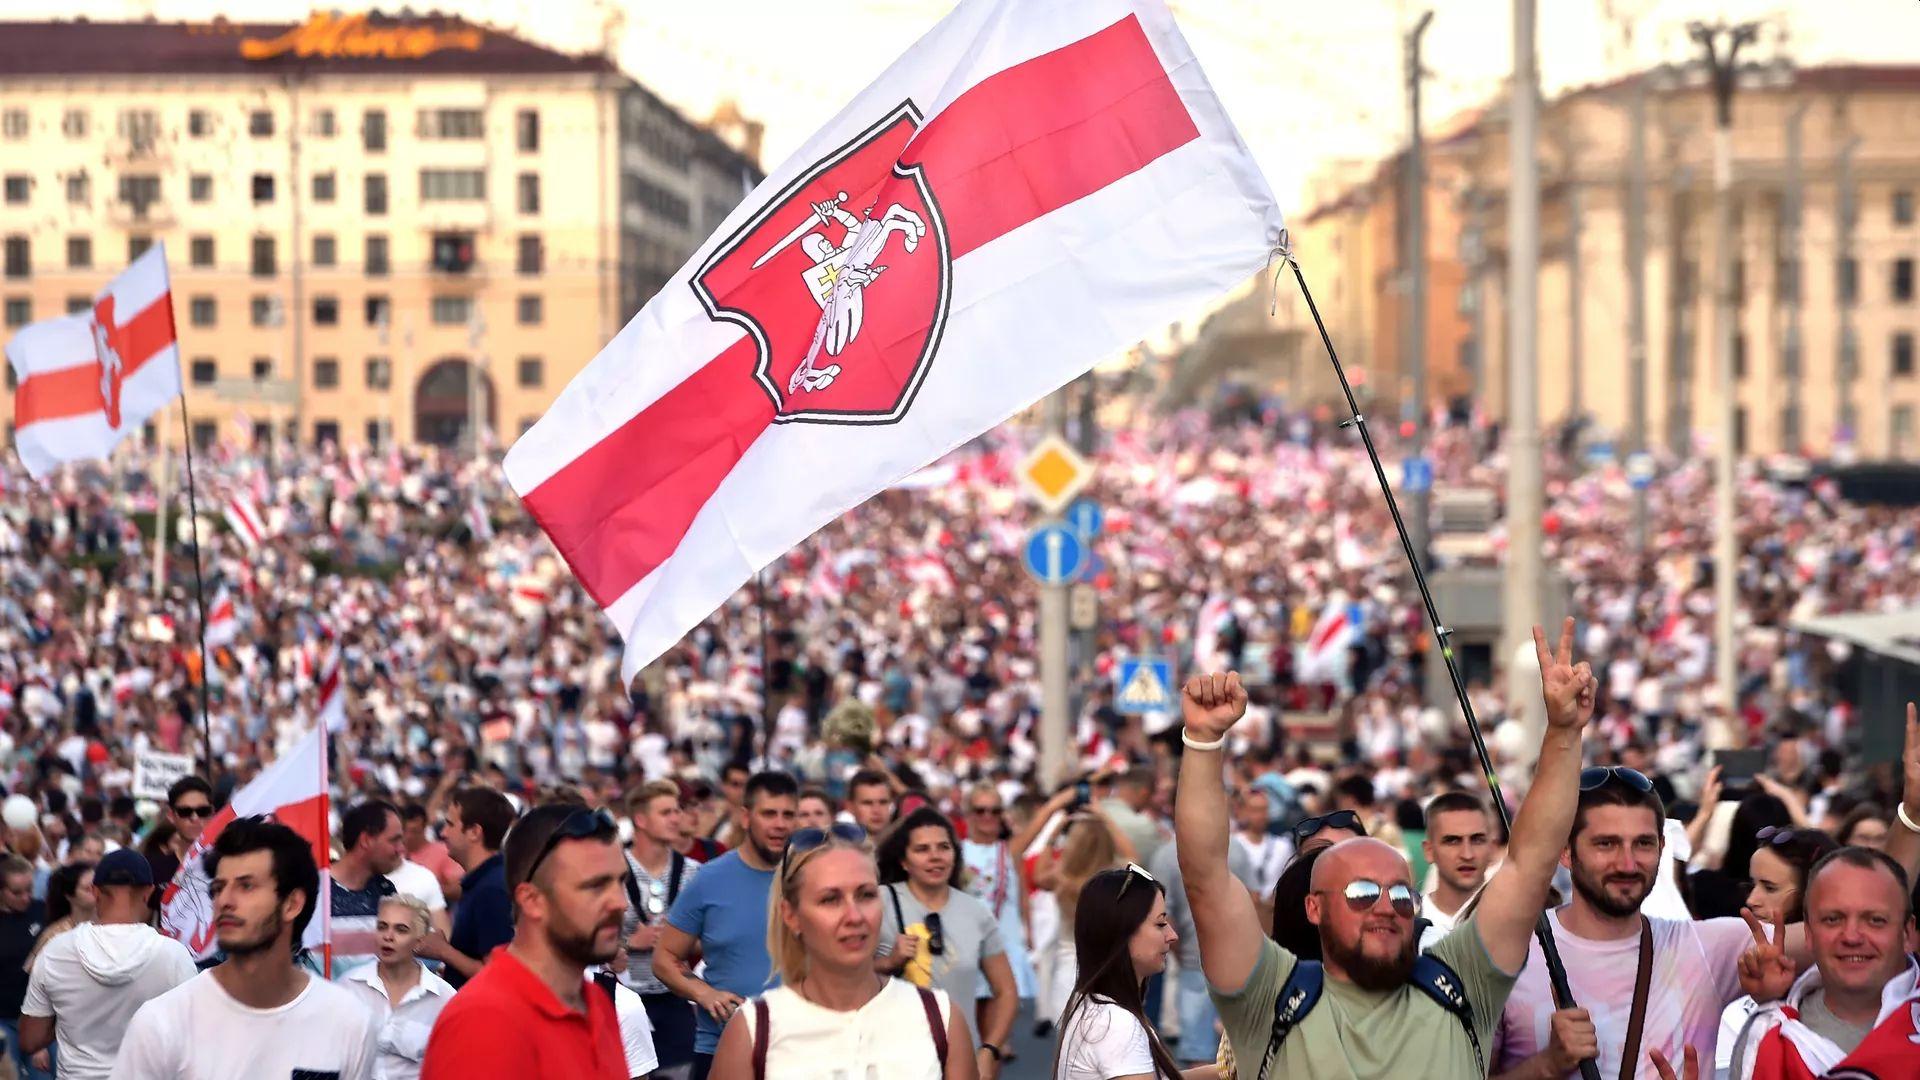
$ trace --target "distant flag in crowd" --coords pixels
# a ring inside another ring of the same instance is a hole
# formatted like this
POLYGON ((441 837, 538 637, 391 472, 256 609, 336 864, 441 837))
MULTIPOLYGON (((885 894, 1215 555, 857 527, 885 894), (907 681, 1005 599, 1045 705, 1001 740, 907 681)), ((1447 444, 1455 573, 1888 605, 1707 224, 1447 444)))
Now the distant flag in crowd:
POLYGON ((15 334, 5 349, 17 381, 14 396, 15 447, 30 475, 38 480, 63 461, 107 458, 127 433, 139 431, 150 417, 183 392, 164 245, 157 242, 96 295, 90 309, 32 323, 15 334))
POLYGON ((1084 372, 1095 362, 1242 283, 1269 264, 1283 237, 1275 199, 1161 0, 964 0, 747 197, 694 256, 573 381, 505 460, 507 478, 582 584, 626 637, 623 673, 629 679, 762 568, 849 509, 950 452, 1084 372))
POLYGON ((268 528, 256 502, 250 495, 237 492, 228 497, 223 507, 224 516, 229 528, 247 550, 251 551, 261 547, 268 535, 268 528))
POLYGON ((471 493, 467 503, 466 514, 467 523, 470 533, 476 541, 487 542, 494 538, 494 530, 481 492, 476 488, 471 493))
POLYGON ((204 636, 206 646, 209 650, 230 645, 237 639, 239 626, 235 601, 230 590, 222 586, 207 611, 207 619, 204 636))
POLYGON ((1226 667, 1226 658, 1220 649, 1220 631, 1231 613, 1230 599, 1222 595, 1210 594, 1202 603, 1196 618, 1192 650, 1192 668, 1197 671, 1215 671, 1226 667))
POLYGON ((1346 677, 1349 647, 1357 640, 1359 619, 1357 606, 1337 597, 1328 603, 1314 626, 1303 648, 1299 674, 1301 681, 1317 683, 1342 683, 1346 677))
POLYGON ((340 650, 336 648, 325 665, 317 687, 319 700, 319 726, 331 733, 344 730, 347 724, 346 699, 346 687, 342 672, 342 659, 340 650))
POLYGON ((197 961, 211 957, 217 948, 214 910, 203 858, 222 830, 237 816, 267 815, 292 828, 311 843, 322 877, 318 907, 301 943, 308 948, 323 948, 329 920, 328 873, 330 854, 325 730, 316 726, 287 753, 266 766, 255 779, 235 792, 229 803, 216 814, 183 859, 172 881, 163 886, 160 916, 160 931, 186 945, 197 961))

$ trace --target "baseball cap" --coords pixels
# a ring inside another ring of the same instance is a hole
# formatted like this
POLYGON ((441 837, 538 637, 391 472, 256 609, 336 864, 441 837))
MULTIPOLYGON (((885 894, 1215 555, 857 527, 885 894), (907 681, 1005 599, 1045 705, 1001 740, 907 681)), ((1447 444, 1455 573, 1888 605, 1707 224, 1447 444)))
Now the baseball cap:
POLYGON ((151 867, 146 858, 134 850, 123 848, 105 855, 94 867, 94 882, 96 887, 107 886, 135 886, 151 888, 155 884, 151 867))

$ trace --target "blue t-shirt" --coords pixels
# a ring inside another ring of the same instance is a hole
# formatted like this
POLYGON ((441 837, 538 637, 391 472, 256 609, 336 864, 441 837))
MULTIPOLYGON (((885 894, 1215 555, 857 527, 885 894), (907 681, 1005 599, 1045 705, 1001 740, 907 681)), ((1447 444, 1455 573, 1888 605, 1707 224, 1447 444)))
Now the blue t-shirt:
MULTIPOLYGON (((748 867, 737 852, 731 852, 706 865, 682 891, 668 915, 669 924, 701 942, 706 966, 704 980, 715 987, 750 999, 770 987, 771 962, 767 950, 769 899, 775 873, 748 867)), ((712 1054, 717 1046, 722 1027, 703 1010, 695 1009, 697 1027, 695 1053, 712 1054)))
MULTIPOLYGON (((449 943, 466 955, 484 962, 496 947, 510 943, 513 937, 512 903, 506 891, 503 855, 496 853, 463 877, 461 897, 454 912, 449 943)), ((456 988, 466 982, 450 965, 444 975, 456 988)))

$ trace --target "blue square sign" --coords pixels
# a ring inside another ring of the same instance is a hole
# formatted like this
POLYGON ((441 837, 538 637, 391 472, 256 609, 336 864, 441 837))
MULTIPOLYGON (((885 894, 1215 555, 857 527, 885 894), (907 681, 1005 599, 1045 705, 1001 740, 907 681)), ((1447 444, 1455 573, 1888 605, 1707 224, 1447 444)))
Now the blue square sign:
POLYGON ((1131 715, 1173 711, 1177 706, 1171 661, 1152 657, 1123 657, 1116 670, 1115 708, 1120 714, 1131 715))

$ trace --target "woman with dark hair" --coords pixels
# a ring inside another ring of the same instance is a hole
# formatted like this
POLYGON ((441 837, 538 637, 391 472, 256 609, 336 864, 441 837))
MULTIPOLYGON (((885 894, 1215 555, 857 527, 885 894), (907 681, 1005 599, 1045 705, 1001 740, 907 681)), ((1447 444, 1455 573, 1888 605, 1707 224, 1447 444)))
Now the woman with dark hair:
POLYGON ((1217 1065, 1204 1065, 1182 1072, 1143 1009, 1145 982, 1165 969, 1168 956, 1178 939, 1168 917, 1163 887, 1142 868, 1129 862, 1125 868, 1097 873, 1083 887, 1073 926, 1079 973, 1059 1026, 1061 1033, 1053 1071, 1054 1080, 1111 1080, 1150 1077, 1154 1080, 1212 1080, 1220 1074, 1217 1065))
POLYGON ((1695 919, 1738 918, 1750 892, 1745 883, 1751 879, 1750 861, 1761 843, 1757 838, 1763 828, 1789 828, 1793 823, 1791 811, 1780 798, 1764 793, 1753 793, 1740 802, 1732 818, 1726 851, 1719 868, 1692 872, 1688 880, 1693 901, 1695 919))
MULTIPOLYGON (((1788 925, 1804 921, 1804 884, 1812 866, 1840 846, 1823 831, 1770 825, 1759 830, 1753 839, 1756 846, 1749 859, 1749 885, 1744 906, 1764 925, 1772 927, 1777 919, 1788 925)), ((1720 1037, 1716 1045, 1716 1066, 1723 1070, 1729 1067, 1739 1035, 1757 1006, 1752 997, 1742 997, 1727 1006, 1720 1021, 1720 1037)))
POLYGON ((1855 806, 1841 821, 1834 836, 1840 846, 1859 846, 1879 850, 1884 849, 1890 826, 1890 815, 1876 803, 1867 802, 1855 806))
POLYGON ((882 890, 882 928, 874 967, 884 974, 894 974, 922 988, 938 988, 963 1007, 979 998, 979 980, 983 975, 992 994, 983 1004, 977 1056, 981 1077, 992 1080, 1005 1056, 1004 1046, 1018 1008, 1016 985, 996 921, 984 902, 961 889, 960 846, 951 821, 930 807, 921 807, 904 816, 882 838, 875 853, 882 890))
POLYGON ((49 876, 46 903, 47 924, 24 963, 26 970, 31 971, 40 952, 49 940, 79 925, 93 921, 97 912, 97 897, 93 885, 93 863, 82 861, 60 867, 49 876))

